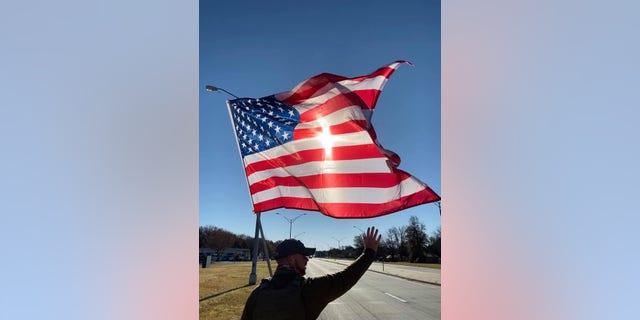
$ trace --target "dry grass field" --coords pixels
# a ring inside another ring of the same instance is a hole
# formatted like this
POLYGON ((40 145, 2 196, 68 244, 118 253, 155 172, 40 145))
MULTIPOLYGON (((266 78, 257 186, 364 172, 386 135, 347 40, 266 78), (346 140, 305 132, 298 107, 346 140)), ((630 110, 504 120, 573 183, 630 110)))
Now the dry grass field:
MULTIPOLYGON (((209 268, 200 268, 199 275, 199 296, 200 302, 199 304, 200 320, 223 320, 240 319, 245 302, 255 285, 248 286, 248 281, 251 270, 251 262, 225 262, 212 264, 209 268)), ((259 284, 261 279, 269 276, 269 272, 267 267, 267 263, 260 261, 257 268, 257 284, 259 284)), ((272 260, 272 267, 275 271, 275 262, 272 260)))

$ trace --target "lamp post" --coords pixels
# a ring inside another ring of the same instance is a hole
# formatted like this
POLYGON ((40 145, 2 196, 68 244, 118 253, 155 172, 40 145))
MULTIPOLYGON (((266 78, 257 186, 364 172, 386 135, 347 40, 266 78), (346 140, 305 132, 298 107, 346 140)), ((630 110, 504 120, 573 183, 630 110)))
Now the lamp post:
POLYGON ((340 244, 342 240, 346 239, 344 238, 338 239, 334 237, 331 238, 335 239, 338 243, 338 249, 341 250, 342 250, 341 248, 341 244, 340 244))
MULTIPOLYGON (((290 223, 290 229, 289 238, 293 238, 291 237, 292 231, 292 226, 293 222, 294 222, 299 218, 307 214, 305 213, 303 213, 294 218, 289 218, 283 215, 281 215, 282 217, 290 223)), ((280 215, 279 211, 278 213, 275 213, 279 215, 280 215)))
POLYGON ((365 235, 365 231, 358 227, 354 225, 353 227, 357 229, 362 232, 361 239, 362 239, 362 243, 363 249, 365 245, 364 241, 365 235))
POLYGON ((206 90, 210 92, 217 91, 222 91, 236 98, 237 99, 239 99, 239 97, 222 88, 221 88, 214 86, 210 85, 206 85, 205 88, 206 90))

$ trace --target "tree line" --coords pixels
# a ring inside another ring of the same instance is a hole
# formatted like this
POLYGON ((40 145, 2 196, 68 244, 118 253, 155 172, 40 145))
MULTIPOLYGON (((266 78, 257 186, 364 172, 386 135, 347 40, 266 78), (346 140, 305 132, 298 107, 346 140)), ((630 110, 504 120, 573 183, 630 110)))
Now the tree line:
MULTIPOLYGON (((386 261, 399 261, 429 263, 440 263, 441 255, 441 229, 439 226, 432 234, 427 234, 425 225, 415 216, 411 216, 408 225, 389 228, 384 234, 378 249, 378 259, 386 261)), ((326 254, 327 257, 354 257, 360 254, 363 249, 363 234, 354 237, 354 243, 353 247, 347 246, 339 250, 330 249, 326 254)))
MULTIPOLYGON (((399 261, 418 262, 439 263, 441 256, 441 230, 439 226, 432 234, 427 234, 425 225, 415 216, 411 216, 408 225, 389 228, 384 234, 378 249, 378 259, 388 261, 399 261)), ((224 229, 214 226, 199 226, 199 247, 214 250, 219 260, 226 248, 239 248, 253 250, 253 237, 244 234, 238 235, 224 229)), ((338 258, 355 258, 363 251, 363 233, 354 237, 352 245, 335 248, 325 251, 317 251, 316 256, 338 258)), ((282 241, 274 241, 266 240, 270 258, 275 253, 275 247, 282 241)), ((261 242, 259 251, 263 251, 263 246, 261 242)))
MULTIPOLYGON (((225 249, 232 248, 249 249, 253 256, 253 245, 254 237, 242 234, 238 235, 227 230, 214 226, 199 226, 199 248, 202 249, 206 248, 212 250, 217 255, 217 260, 221 259, 225 249)), ((281 241, 275 242, 267 240, 267 249, 271 257, 275 251, 275 248, 281 241)), ((261 242, 259 251, 263 251, 263 246, 261 242)))

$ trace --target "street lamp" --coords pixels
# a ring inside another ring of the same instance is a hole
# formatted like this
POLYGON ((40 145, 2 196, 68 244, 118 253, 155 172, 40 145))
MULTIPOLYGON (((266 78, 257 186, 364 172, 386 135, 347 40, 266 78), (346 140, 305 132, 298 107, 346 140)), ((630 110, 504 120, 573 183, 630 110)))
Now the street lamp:
MULTIPOLYGON (((283 215, 281 215, 282 217, 290 223, 290 229, 289 238, 293 238, 291 237, 292 231, 292 226, 293 222, 294 222, 299 218, 307 214, 305 213, 303 213, 294 218, 289 218, 283 215)), ((279 215, 280 215, 279 211, 278 213, 275 213, 279 215)))
POLYGON ((361 238, 363 247, 365 246, 364 240, 365 238, 365 231, 360 228, 356 226, 352 226, 362 232, 361 238))
POLYGON ((341 241, 345 239, 344 237, 340 239, 338 239, 334 237, 331 238, 335 239, 338 243, 338 249, 341 250, 342 250, 341 247, 341 241))
POLYGON ((441 202, 439 201, 434 203, 439 209, 440 217, 441 215, 441 202))
POLYGON ((210 85, 206 85, 205 88, 206 90, 210 92, 217 91, 222 91, 236 98, 237 99, 239 99, 239 97, 222 88, 221 88, 214 86, 210 85))

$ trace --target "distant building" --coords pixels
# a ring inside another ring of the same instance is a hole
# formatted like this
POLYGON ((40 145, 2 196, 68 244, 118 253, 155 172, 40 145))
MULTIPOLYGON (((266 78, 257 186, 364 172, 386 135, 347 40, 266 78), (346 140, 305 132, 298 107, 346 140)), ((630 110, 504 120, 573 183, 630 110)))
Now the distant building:
POLYGON ((212 256, 212 261, 247 261, 251 260, 250 249, 234 248, 226 248, 218 258, 217 252, 215 249, 207 248, 200 248, 199 253, 200 257, 212 256))
POLYGON ((248 249, 236 248, 229 248, 225 249, 222 255, 221 260, 226 261, 247 261, 251 260, 250 250, 248 249))

